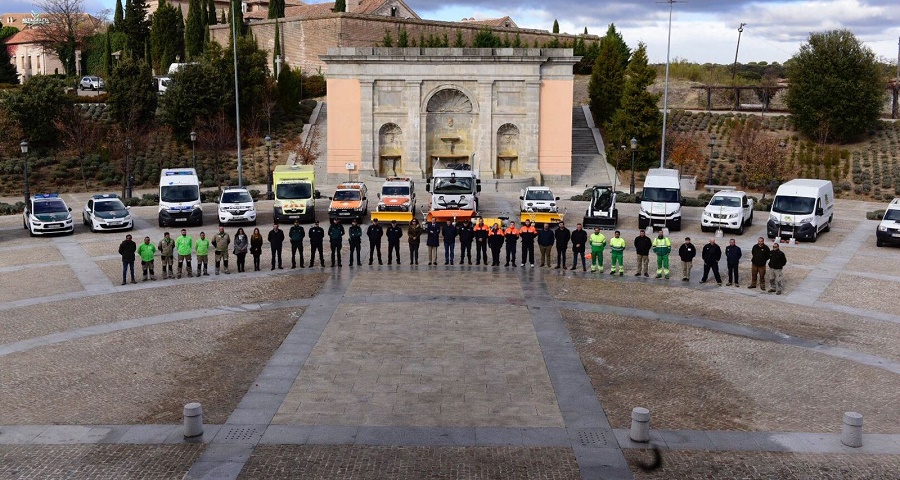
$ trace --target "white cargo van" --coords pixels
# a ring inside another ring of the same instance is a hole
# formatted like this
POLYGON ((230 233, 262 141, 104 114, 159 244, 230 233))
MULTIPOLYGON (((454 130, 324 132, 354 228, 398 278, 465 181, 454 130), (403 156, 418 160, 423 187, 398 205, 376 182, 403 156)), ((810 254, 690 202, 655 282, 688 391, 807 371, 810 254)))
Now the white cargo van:
POLYGON ((196 171, 192 168, 178 168, 174 169, 163 169, 160 174, 160 192, 158 214, 159 226, 202 225, 203 219, 201 206, 200 185, 196 171))
POLYGON ((682 218, 681 203, 680 176, 678 170, 658 168, 649 169, 644 184, 641 199, 639 218, 639 228, 661 228, 666 227, 672 230, 680 231, 682 218))
POLYGON ((795 179, 781 185, 776 192, 767 224, 767 233, 769 238, 779 238, 792 237, 798 239, 807 239, 815 242, 819 233, 828 231, 833 220, 834 200, 833 186, 831 181, 812 179, 795 179))

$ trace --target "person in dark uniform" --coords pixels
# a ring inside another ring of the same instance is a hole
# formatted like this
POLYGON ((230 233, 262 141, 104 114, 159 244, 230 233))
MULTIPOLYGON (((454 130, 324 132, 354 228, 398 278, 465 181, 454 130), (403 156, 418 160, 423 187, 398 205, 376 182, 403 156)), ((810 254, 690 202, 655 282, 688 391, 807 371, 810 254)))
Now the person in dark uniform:
POLYGON ((313 227, 309 228, 308 235, 310 242, 311 250, 310 263, 309 267, 313 269, 315 261, 315 254, 317 250, 319 254, 320 266, 324 268, 324 262, 323 245, 325 234, 324 229, 320 227, 318 219, 316 220, 313 227))
POLYGON ((441 232, 445 250, 445 265, 453 265, 454 263, 456 238, 458 234, 458 230, 452 222, 451 220, 447 220, 446 225, 442 227, 441 232))
POLYGON ((490 228, 485 224, 483 219, 479 219, 478 224, 473 228, 474 232, 474 236, 476 253, 476 265, 480 265, 483 261, 486 266, 488 264, 487 247, 490 228))
POLYGON ((361 255, 361 245, 362 229, 359 225, 357 219, 353 219, 352 224, 349 228, 349 247, 350 245, 349 265, 352 267, 354 263, 353 259, 354 257, 354 251, 356 254, 356 260, 357 266, 361 266, 360 253, 361 255))
POLYGON ((400 264, 400 240, 403 235, 403 231, 397 224, 396 220, 392 220, 391 223, 386 232, 386 236, 388 241, 388 265, 392 265, 393 255, 396 252, 396 261, 399 266, 400 264))
POLYGON ((534 267, 534 242, 537 235, 537 229, 532 225, 531 220, 526 220, 524 225, 519 229, 519 235, 521 239, 522 247, 522 267, 529 263, 531 267, 534 267))
POLYGON ((130 269, 131 281, 132 284, 136 283, 134 271, 134 266, 136 257, 135 254, 137 247, 136 243, 132 239, 132 235, 127 233, 125 240, 121 242, 117 252, 121 255, 122 265, 122 285, 126 285, 127 275, 128 270, 130 269))
POLYGON ((509 267, 511 262, 513 266, 515 266, 516 260, 516 251, 519 233, 515 226, 515 222, 510 222, 509 226, 504 230, 504 234, 506 251, 506 262, 504 266, 509 267))
POLYGON ((426 225, 426 246, 428 247, 429 261, 428 265, 437 265, 437 253, 440 242, 440 237, 441 227, 437 224, 435 219, 431 219, 433 220, 426 225))
POLYGON ((568 246, 571 235, 570 229, 566 228, 564 222, 561 221, 558 226, 554 234, 557 254, 557 264, 555 269, 566 269, 567 258, 566 260, 568 246))
MULTIPOLYGON (((488 234, 488 238, 487 242, 491 250, 492 261, 491 266, 500 266, 500 254, 505 241, 505 238, 503 230, 499 228, 498 224, 494 222, 488 234)), ((484 264, 488 264, 486 260, 484 264)))
POLYGON ((300 225, 299 221, 295 221, 288 234, 291 245, 291 256, 292 270, 297 267, 296 255, 299 251, 299 264, 300 268, 304 268, 305 266, 303 240, 306 235, 304 227, 300 225))
POLYGON ((577 270, 578 259, 580 256, 583 269, 583 271, 587 271, 586 264, 585 250, 588 237, 587 232, 582 228, 582 224, 578 223, 575 230, 571 234, 570 239, 572 244, 573 256, 573 266, 571 270, 577 270))
POLYGON ((458 229, 461 250, 460 261, 460 265, 464 264, 467 258, 470 266, 472 263, 472 255, 471 250, 474 237, 474 230, 473 226, 469 220, 466 220, 458 229))
POLYGON ((423 230, 417 219, 413 218, 411 221, 407 231, 407 236, 409 245, 410 257, 410 264, 418 265, 418 255, 421 235, 423 234, 423 230))
POLYGON ((267 238, 270 244, 271 254, 271 270, 275 270, 276 266, 276 256, 277 258, 277 268, 282 270, 282 247, 284 239, 284 232, 279 229, 279 225, 275 223, 272 230, 268 234, 267 238))
POLYGON ((384 228, 379 224, 377 219, 373 219, 371 224, 367 229, 366 233, 369 241, 370 247, 369 260, 368 264, 372 266, 376 251, 377 253, 378 265, 383 265, 381 247, 381 240, 384 235, 384 228))
POLYGON ((337 259, 337 266, 342 267, 342 259, 341 255, 342 245, 342 237, 344 236, 345 232, 344 228, 337 219, 333 219, 328 231, 328 236, 330 241, 331 257, 331 267, 335 267, 335 259, 337 259))

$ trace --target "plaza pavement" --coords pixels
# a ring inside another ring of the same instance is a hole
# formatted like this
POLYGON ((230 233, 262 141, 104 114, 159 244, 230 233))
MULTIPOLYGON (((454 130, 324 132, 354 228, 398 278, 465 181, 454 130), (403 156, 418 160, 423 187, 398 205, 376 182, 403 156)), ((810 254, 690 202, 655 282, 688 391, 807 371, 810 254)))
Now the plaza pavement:
MULTIPOLYGON (((122 234, 88 234, 80 225, 75 236, 29 239, 17 217, 0 218, 0 451, 0 478, 839 478, 893 478, 900 467, 900 346, 900 319, 890 299, 900 283, 900 249, 875 249, 874 222, 864 220, 864 212, 878 205, 839 201, 835 227, 815 244, 785 245, 787 295, 698 284, 698 266, 690 283, 632 277, 634 256, 626 253, 626 277, 543 269, 408 265, 404 244, 403 265, 347 268, 337 269, 270 270, 264 254, 263 271, 119 286, 120 263, 115 251, 122 234), (653 443, 663 448, 663 468, 644 473, 637 463, 649 460, 648 446, 628 439, 629 412, 635 405, 650 408, 653 443), (180 423, 181 406, 193 400, 203 403, 207 422, 203 438, 186 443, 180 423), (842 413, 857 410, 866 416, 864 447, 855 450, 839 443, 842 413)), ((152 207, 133 209, 138 217, 134 238, 160 239, 152 207)), ((698 233, 699 209, 686 209, 686 232, 672 232, 673 246, 689 234, 700 247, 710 235, 698 233)), ((620 205, 622 231, 629 243, 636 233, 636 206, 620 205)), ((490 193, 481 200, 488 210, 509 211, 514 200, 490 193)), ((746 252, 765 227, 759 222, 738 241, 746 252)), ((566 201, 570 227, 579 221, 581 204, 566 201)))

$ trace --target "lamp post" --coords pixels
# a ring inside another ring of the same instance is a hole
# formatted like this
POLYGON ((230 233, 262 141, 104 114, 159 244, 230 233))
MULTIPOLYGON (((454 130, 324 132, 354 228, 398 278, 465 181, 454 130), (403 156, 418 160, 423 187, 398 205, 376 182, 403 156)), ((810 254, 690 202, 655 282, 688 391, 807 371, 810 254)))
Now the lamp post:
POLYGON ((192 144, 192 166, 196 174, 196 169, 197 167, 196 162, 196 158, 195 143, 197 139, 197 132, 192 130, 190 133, 190 137, 192 144))
POLYGON ((126 158, 126 188, 123 197, 127 199, 132 197, 133 181, 133 176, 131 170, 131 161, 130 152, 132 145, 130 138, 125 140, 126 158))
POLYGON ((668 34, 666 60, 665 79, 663 106, 663 115, 662 136, 660 156, 660 168, 665 168, 666 137, 667 131, 668 96, 669 82, 670 59, 671 39, 672 13, 674 4, 678 0, 664 0, 670 5, 670 9, 668 23, 668 34))
POLYGON ((637 140, 633 137, 630 141, 630 143, 632 154, 631 170, 630 189, 630 193, 632 196, 635 192, 635 160, 636 150, 638 146, 637 140))
POLYGON ((267 157, 267 177, 266 181, 267 185, 267 199, 271 200, 273 197, 271 177, 272 177, 270 158, 271 141, 271 137, 267 135, 264 140, 265 142, 267 157))
POLYGON ((709 169, 707 185, 711 185, 713 182, 713 175, 714 153, 714 148, 716 140, 716 135, 711 133, 709 141, 710 152, 709 169))
POLYGON ((24 188, 25 203, 27 205, 30 198, 30 193, 28 173, 27 156, 29 144, 24 140, 20 143, 20 147, 23 159, 24 188))

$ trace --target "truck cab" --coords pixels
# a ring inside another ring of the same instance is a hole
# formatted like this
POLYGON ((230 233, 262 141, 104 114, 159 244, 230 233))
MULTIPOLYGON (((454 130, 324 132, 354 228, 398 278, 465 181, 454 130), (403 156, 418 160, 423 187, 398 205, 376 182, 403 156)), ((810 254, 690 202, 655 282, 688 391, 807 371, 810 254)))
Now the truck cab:
POLYGON ((274 221, 278 223, 292 223, 297 220, 306 223, 310 223, 315 220, 315 200, 318 196, 314 187, 315 183, 314 167, 310 165, 279 165, 273 170, 272 177, 274 195, 273 210, 274 221))
POLYGON ((549 187, 541 186, 530 186, 522 190, 519 198, 520 202, 520 221, 531 220, 533 224, 541 225, 548 223, 552 225, 558 224, 561 219, 558 205, 559 197, 554 196, 553 192, 549 187))
POLYGON ((401 177, 387 177, 378 196, 379 201, 375 210, 371 214, 372 219, 376 219, 383 222, 397 221, 403 223, 408 223, 415 217, 416 201, 415 184, 411 178, 401 177))
POLYGON ((887 208, 881 221, 876 230, 876 243, 877 247, 881 247, 885 245, 900 245, 900 198, 895 198, 890 203, 887 208))
POLYGON ((711 198, 702 215, 701 222, 701 231, 706 232, 718 229, 727 229, 736 231, 739 235, 743 234, 744 227, 752 225, 754 202, 742 191, 719 191, 711 198))
POLYGON ((641 198, 639 217, 639 228, 668 228, 680 232, 682 219, 680 181, 679 170, 658 168, 649 170, 645 180, 641 198))
POLYGON ((834 198, 832 182, 826 180, 810 179, 795 179, 781 185, 778 189, 773 201, 767 226, 767 234, 769 238, 786 237, 816 241, 819 233, 829 231, 833 220, 834 198))
POLYGON ((346 182, 338 185, 331 199, 331 203, 329 207, 329 217, 332 221, 336 219, 340 221, 356 219, 361 224, 368 213, 368 193, 366 185, 361 182, 346 182))
POLYGON ((159 227, 182 225, 203 225, 203 214, 201 205, 200 184, 196 171, 192 168, 176 168, 174 169, 163 169, 160 174, 158 221, 159 227))
POLYGON ((475 172, 468 169, 468 165, 464 164, 460 167, 449 169, 435 169, 426 186, 426 190, 431 193, 430 210, 427 215, 427 222, 434 218, 439 222, 444 222, 448 220, 459 222, 474 218, 477 213, 477 198, 481 188, 480 180, 475 172))

